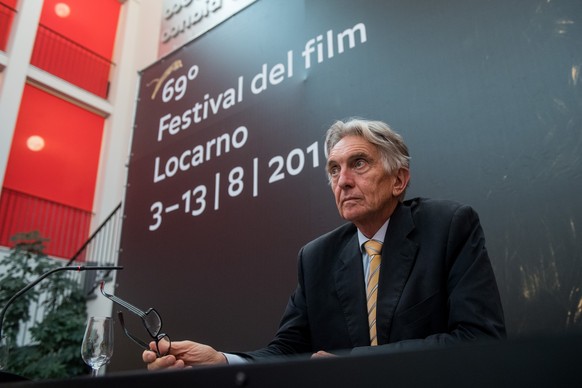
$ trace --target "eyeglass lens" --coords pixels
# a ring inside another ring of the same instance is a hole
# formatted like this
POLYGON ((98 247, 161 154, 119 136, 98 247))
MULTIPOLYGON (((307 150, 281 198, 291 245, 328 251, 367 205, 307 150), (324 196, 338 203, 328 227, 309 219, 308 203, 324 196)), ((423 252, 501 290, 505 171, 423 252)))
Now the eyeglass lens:
POLYGON ((162 326, 162 321, 160 316, 154 308, 150 308, 145 314, 142 319, 146 328, 150 335, 154 338, 159 334, 162 326))
MULTIPOLYGON (((154 341, 156 345, 156 351, 158 358, 166 355, 170 353, 171 347, 171 341, 168 335, 164 333, 160 333, 152 336, 146 324, 146 320, 142 318, 142 322, 143 322, 154 341)), ((120 324, 121 325, 125 335, 129 338, 135 343, 141 347, 146 350, 150 350, 149 344, 130 333, 125 325, 123 314, 121 311, 118 311, 118 315, 120 324)), ((152 309, 153 315, 159 317, 159 314, 152 309)))

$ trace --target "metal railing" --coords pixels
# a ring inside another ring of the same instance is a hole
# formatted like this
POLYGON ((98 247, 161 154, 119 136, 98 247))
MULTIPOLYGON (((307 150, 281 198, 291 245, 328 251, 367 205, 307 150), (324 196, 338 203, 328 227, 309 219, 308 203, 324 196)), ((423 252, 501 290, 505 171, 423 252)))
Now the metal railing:
MULTIPOLYGON (((66 265, 76 265, 82 263, 100 266, 107 266, 116 265, 118 260, 122 221, 121 202, 93 233, 90 237, 72 257, 66 265)), ((84 273, 85 278, 84 283, 84 291, 87 296, 91 295, 101 281, 109 279, 110 271, 90 271, 84 273)))
POLYGON ((51 239, 46 244, 45 254, 61 258, 71 258, 78 249, 89 237, 90 223, 93 216, 91 212, 65 205, 3 187, 0 199, 0 245, 11 246, 11 237, 17 233, 28 232, 38 230, 42 236, 51 239))
POLYGON ((0 51, 6 51, 6 48, 11 29, 13 19, 15 14, 16 14, 16 10, 7 5, 0 2, 0 51))
POLYGON ((107 98, 109 85, 109 77, 111 69, 114 65, 110 60, 90 50, 59 33, 47 27, 40 24, 38 30, 30 63, 35 66, 86 90, 100 97, 107 98))
MULTIPOLYGON (((61 34, 43 25, 39 24, 30 64, 73 84, 102 98, 108 98, 110 72, 115 63, 61 34)), ((6 51, 8 39, 10 35, 12 23, 17 11, 9 6, 0 2, 0 51, 6 51)))

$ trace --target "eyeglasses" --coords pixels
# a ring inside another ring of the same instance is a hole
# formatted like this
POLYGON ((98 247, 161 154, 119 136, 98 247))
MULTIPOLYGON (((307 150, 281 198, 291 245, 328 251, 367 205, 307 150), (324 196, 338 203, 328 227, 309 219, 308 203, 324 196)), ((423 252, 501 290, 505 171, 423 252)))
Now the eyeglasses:
MULTIPOLYGON (((162 324, 162 320, 160 315, 154 308, 150 308, 145 312, 127 302, 122 299, 115 296, 104 291, 104 283, 102 282, 100 288, 101 292, 105 297, 118 304, 140 317, 145 328, 151 338, 155 341, 157 358, 169 354, 171 347, 171 341, 168 335, 162 332, 161 333, 162 324), (168 342, 167 349, 163 352, 160 351, 159 343, 163 341, 168 342)), ((124 331, 125 335, 142 348, 146 350, 151 350, 148 343, 131 334, 126 328, 122 312, 118 312, 119 321, 124 331)))

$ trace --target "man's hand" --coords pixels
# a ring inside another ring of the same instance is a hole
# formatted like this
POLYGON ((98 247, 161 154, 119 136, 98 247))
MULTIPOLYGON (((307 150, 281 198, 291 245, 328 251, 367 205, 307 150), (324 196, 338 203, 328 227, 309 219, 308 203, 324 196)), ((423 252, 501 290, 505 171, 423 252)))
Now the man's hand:
MULTIPOLYGON (((180 369, 196 365, 213 364, 226 364, 227 361, 224 355, 211 347, 206 345, 190 341, 177 341, 171 343, 170 353, 163 357, 157 358, 155 351, 144 351, 142 356, 143 360, 147 365, 148 370, 175 369, 180 369)), ((164 352, 169 344, 166 342, 159 342, 160 352, 164 352)), ((155 344, 153 341, 150 345, 150 349, 155 349, 155 344)))
POLYGON ((316 358, 321 358, 336 357, 336 355, 321 350, 317 352, 312 354, 311 358, 313 359, 316 358))

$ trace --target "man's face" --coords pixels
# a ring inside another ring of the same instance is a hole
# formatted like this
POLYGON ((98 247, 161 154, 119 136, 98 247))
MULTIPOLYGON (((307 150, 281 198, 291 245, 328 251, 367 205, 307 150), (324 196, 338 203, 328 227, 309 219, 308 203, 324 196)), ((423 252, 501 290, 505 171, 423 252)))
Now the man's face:
POLYGON ((392 213, 398 202, 398 197, 403 191, 408 181, 408 171, 401 170, 392 176, 386 171, 378 149, 362 137, 356 136, 345 136, 330 151, 327 164, 327 170, 331 178, 331 184, 337 207, 341 217, 352 222, 363 232, 375 233, 392 213))

